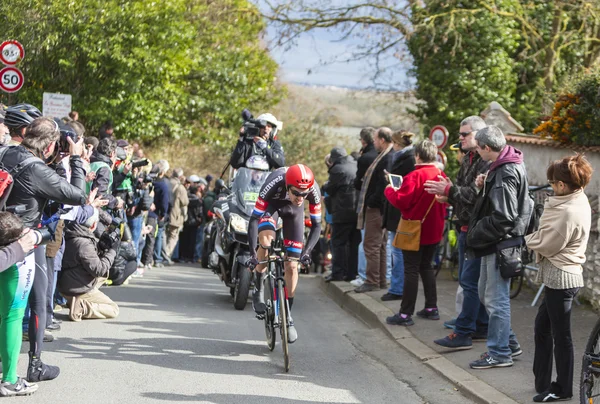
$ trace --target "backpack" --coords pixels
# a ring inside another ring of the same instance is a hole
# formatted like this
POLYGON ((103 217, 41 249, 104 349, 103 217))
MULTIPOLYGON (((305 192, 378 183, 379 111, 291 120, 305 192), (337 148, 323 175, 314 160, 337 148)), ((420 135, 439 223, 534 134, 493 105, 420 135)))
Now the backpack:
POLYGON ((0 211, 4 211, 6 207, 6 203, 12 190, 14 183, 24 170, 26 168, 32 164, 38 162, 44 163, 40 158, 33 156, 28 157, 9 170, 1 163, 7 151, 14 146, 7 146, 0 148, 0 211))

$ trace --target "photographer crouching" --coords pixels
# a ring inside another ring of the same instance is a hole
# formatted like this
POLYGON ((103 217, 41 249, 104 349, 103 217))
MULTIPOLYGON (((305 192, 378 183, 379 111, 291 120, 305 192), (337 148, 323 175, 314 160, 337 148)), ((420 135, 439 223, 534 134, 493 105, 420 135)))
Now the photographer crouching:
MULTIPOLYGON (((85 174, 82 166, 83 138, 76 142, 70 137, 62 139, 58 125, 54 120, 44 117, 39 117, 32 121, 27 127, 23 142, 19 145, 2 150, 1 164, 13 176, 14 184, 6 202, 7 206, 24 205, 23 212, 19 215, 25 227, 35 229, 39 224, 42 211, 48 200, 75 206, 86 204, 85 185, 85 174), (61 153, 70 155, 71 183, 66 181, 47 165, 57 160, 61 153), (61 149, 61 145, 68 145, 68 150, 61 149)), ((44 330, 46 324, 47 296, 48 281, 53 281, 54 273, 46 268, 45 247, 36 248, 34 253, 24 258, 23 269, 29 271, 33 284, 29 298, 31 313, 28 331, 30 344, 27 380, 31 382, 55 379, 61 372, 58 367, 45 365, 40 358, 43 346, 44 330)))
POLYGON ((107 296, 98 289, 108 276, 119 248, 120 238, 120 221, 110 218, 103 223, 107 228, 98 241, 94 234, 98 224, 100 212, 95 207, 93 213, 84 223, 70 222, 65 228, 65 252, 63 258, 61 275, 58 282, 58 288, 60 292, 67 300, 70 308, 69 317, 72 321, 80 321, 84 319, 105 319, 118 317, 119 307, 107 296))

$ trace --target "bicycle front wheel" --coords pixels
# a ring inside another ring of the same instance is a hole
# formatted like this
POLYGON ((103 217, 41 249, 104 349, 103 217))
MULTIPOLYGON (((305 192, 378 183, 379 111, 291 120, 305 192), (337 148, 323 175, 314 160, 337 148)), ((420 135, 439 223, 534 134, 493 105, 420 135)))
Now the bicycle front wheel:
POLYGON ((277 281, 278 287, 277 287, 279 307, 279 318, 280 322, 279 326, 281 331, 281 342, 283 350, 284 358, 284 367, 286 372, 290 371, 289 370, 290 364, 289 352, 288 335, 288 327, 287 304, 286 295, 284 287, 284 282, 281 280, 277 281))
POLYGON ((264 290, 264 294, 266 309, 264 320, 265 329, 267 344, 270 351, 274 350, 276 343, 276 337, 274 323, 274 318, 275 314, 274 309, 274 297, 273 282, 271 277, 267 277, 265 281, 264 290))
POLYGON ((589 404, 600 403, 600 320, 598 320, 588 339, 583 357, 580 384, 580 404, 589 404))

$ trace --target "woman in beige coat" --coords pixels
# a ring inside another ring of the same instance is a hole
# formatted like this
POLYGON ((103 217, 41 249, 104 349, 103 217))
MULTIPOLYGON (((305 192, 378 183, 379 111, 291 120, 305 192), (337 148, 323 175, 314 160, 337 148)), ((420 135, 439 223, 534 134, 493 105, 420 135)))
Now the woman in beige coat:
POLYGON ((591 224, 591 209, 587 198, 583 191, 590 181, 593 170, 588 161, 581 155, 574 155, 552 162, 547 170, 548 183, 552 186, 554 193, 546 202, 537 231, 525 237, 527 247, 536 252, 536 261, 539 265, 538 279, 546 285, 544 300, 535 319, 535 353, 533 369, 535 377, 535 387, 538 394, 533 398, 533 402, 552 402, 571 398, 573 394, 573 379, 574 357, 570 323, 572 302, 579 289, 584 286, 582 265, 586 260, 586 251, 591 224), (556 382, 552 382, 553 349, 556 363, 557 377, 556 382))

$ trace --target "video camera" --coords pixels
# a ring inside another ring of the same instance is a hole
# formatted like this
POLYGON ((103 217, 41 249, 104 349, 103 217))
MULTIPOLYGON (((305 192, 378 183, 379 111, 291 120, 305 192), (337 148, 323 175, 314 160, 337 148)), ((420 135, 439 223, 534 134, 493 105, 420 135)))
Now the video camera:
POLYGON ((267 126, 267 120, 259 120, 255 119, 248 109, 244 109, 242 112, 242 117, 244 121, 243 127, 244 131, 243 135, 245 140, 253 141, 254 137, 260 136, 260 129, 267 126))
POLYGON ((58 119, 56 118, 54 119, 59 129, 60 133, 60 137, 58 143, 58 153, 69 153, 70 147, 69 143, 67 139, 71 138, 75 144, 79 139, 78 135, 72 127, 58 119))

